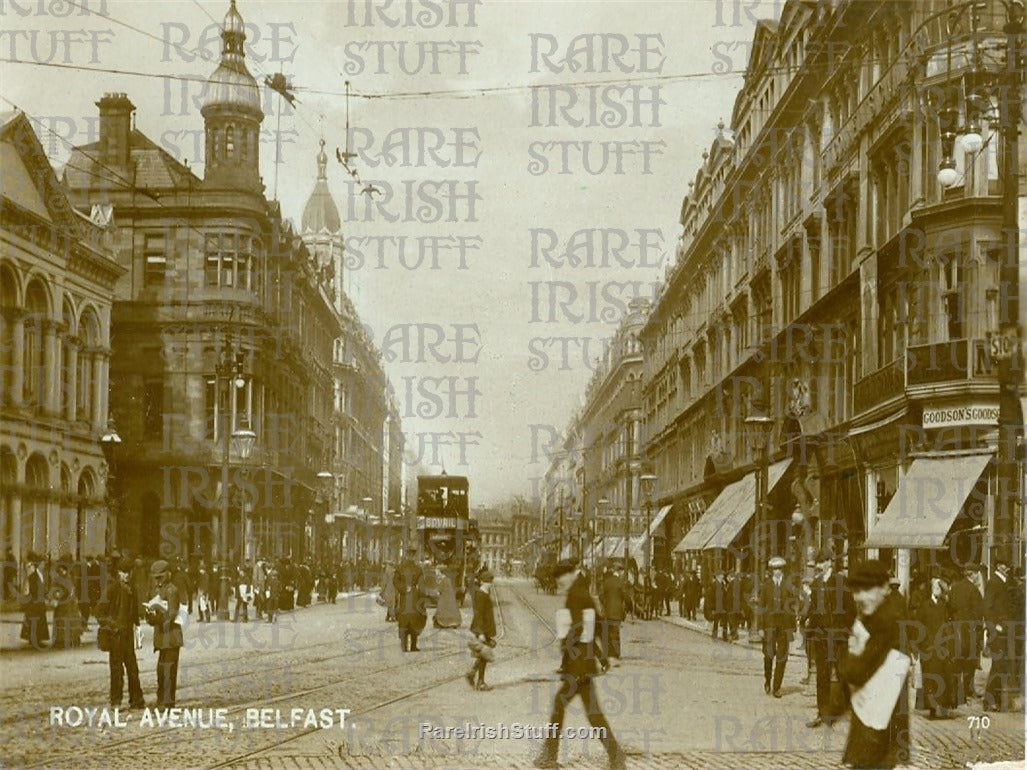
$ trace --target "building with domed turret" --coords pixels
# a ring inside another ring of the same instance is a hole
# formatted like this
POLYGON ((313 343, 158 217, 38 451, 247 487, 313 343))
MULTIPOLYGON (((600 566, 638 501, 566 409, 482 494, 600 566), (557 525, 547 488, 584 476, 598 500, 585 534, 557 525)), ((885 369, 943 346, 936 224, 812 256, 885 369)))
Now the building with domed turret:
MULTIPOLYGON (((222 58, 209 78, 201 111, 205 130, 205 167, 202 179, 133 125, 134 106, 126 94, 107 94, 99 100, 99 141, 76 148, 63 173, 74 207, 87 212, 97 205, 112 211, 115 256, 125 272, 116 285, 112 316, 111 411, 122 442, 116 460, 119 481, 112 504, 116 546, 148 557, 240 560, 264 556, 318 557, 326 555, 315 539, 324 495, 318 474, 331 469, 338 452, 336 353, 340 346, 357 349, 356 314, 342 294, 340 221, 331 199, 309 241, 283 217, 278 202, 266 199, 259 169, 260 91, 245 62, 245 24, 233 0, 222 24, 222 58)), ((366 375, 374 380, 376 422, 362 427, 376 438, 365 466, 379 468, 350 491, 357 496, 381 496, 383 427, 388 413, 385 376, 367 336, 366 375)))

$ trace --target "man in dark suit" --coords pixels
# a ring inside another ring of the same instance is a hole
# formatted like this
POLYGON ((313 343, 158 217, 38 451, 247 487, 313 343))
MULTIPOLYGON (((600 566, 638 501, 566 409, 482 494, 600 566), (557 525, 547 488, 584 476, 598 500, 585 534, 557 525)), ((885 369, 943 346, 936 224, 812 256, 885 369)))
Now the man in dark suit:
POLYGON ((621 625, 626 615, 626 587, 619 568, 608 574, 603 582, 600 597, 603 609, 603 626, 607 632, 604 640, 608 645, 607 650, 614 665, 618 665, 618 661, 621 657, 621 642, 620 635, 621 625))
POLYGON ((717 637, 718 625, 724 641, 729 641, 728 635, 727 586, 724 579, 726 575, 722 569, 717 569, 713 580, 707 587, 704 598, 704 617, 712 623, 711 632, 711 638, 716 641, 717 637))
POLYGON ((956 686, 956 706, 960 705, 975 695, 973 683, 976 671, 979 667, 982 645, 984 610, 984 600, 979 589, 973 579, 977 572, 976 566, 967 566, 959 577, 953 582, 949 594, 949 605, 956 634, 956 646, 954 663, 956 686))
POLYGON ((133 569, 133 560, 124 555, 117 564, 117 580, 110 583, 107 599, 97 609, 101 627, 110 633, 109 659, 110 677, 110 706, 119 707, 122 700, 125 676, 127 673, 129 694, 129 709, 142 709, 145 705, 140 681, 135 644, 135 630, 139 623, 140 602, 130 580, 130 574, 133 569))
POLYGON ((996 561, 992 577, 987 583, 984 597, 986 626, 988 634, 988 643, 991 665, 985 689, 984 704, 985 711, 999 711, 1009 707, 1008 699, 1012 694, 1014 683, 1013 661, 1017 658, 1013 625, 1019 609, 1014 606, 1014 593, 1009 580, 1009 563, 1003 559, 996 561))
POLYGON ((791 637, 795 627, 795 617, 797 606, 797 592, 791 581, 785 579, 785 559, 776 555, 768 563, 772 575, 762 585, 756 609, 763 631, 763 648, 765 692, 777 698, 782 697, 780 690, 784 676, 791 637))
POLYGON ((50 638, 46 612, 46 584, 43 573, 43 557, 31 551, 26 559, 26 589, 22 599, 22 606, 24 615, 19 638, 28 642, 35 649, 42 649, 50 638))
POLYGON ((951 717, 951 710, 955 708, 955 671, 953 666, 955 651, 955 641, 947 595, 951 580, 947 574, 939 573, 930 580, 930 596, 918 606, 915 616, 918 634, 913 640, 914 651, 919 655, 923 680, 924 700, 932 719, 943 719, 951 717))
POLYGON ((574 562, 565 560, 557 563, 554 573, 559 591, 566 594, 566 606, 557 616, 557 635, 562 637, 561 687, 556 694, 550 720, 553 730, 546 739, 542 751, 534 761, 535 766, 541 768, 557 768, 560 740, 566 706, 574 698, 580 696, 590 725, 604 730, 602 741, 607 751, 611 770, 624 770, 626 760, 600 707, 598 694, 593 691, 592 678, 609 667, 600 642, 595 635, 595 621, 597 609, 589 590, 587 578, 577 569, 574 562))
POLYGON ((425 571, 410 558, 405 558, 396 571, 393 578, 393 584, 396 591, 398 632, 403 652, 418 652, 418 637, 426 625, 427 609, 427 597, 425 593, 425 571))
POLYGON ((830 551, 824 550, 817 556, 816 563, 817 576, 810 582, 809 608, 806 625, 806 636, 816 673, 817 717, 806 725, 813 728, 829 723, 837 715, 832 713, 831 694, 832 673, 836 670, 840 658, 846 649, 848 633, 855 618, 855 608, 850 590, 846 585, 844 577, 835 571, 835 555, 830 551))
POLYGON ((157 560, 151 567, 151 574, 156 585, 156 596, 147 603, 147 621, 153 628, 153 648, 158 653, 157 670, 157 700, 156 704, 158 708, 170 708, 175 706, 179 653, 183 643, 183 631, 178 619, 181 597, 179 591, 172 578, 171 569, 167 561, 157 560))

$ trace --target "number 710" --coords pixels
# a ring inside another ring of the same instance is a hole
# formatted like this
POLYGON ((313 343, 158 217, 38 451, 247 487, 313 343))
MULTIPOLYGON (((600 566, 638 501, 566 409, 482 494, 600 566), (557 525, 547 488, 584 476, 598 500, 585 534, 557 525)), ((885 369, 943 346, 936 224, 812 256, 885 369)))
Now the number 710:
POLYGON ((990 726, 990 717, 986 715, 976 715, 972 716, 967 716, 968 726, 971 729, 977 728, 984 729, 988 729, 990 726))

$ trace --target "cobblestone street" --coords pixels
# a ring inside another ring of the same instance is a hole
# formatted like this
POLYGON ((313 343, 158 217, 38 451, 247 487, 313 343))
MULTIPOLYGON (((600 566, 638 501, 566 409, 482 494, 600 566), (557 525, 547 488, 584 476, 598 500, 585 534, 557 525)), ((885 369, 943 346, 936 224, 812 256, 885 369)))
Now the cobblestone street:
MULTIPOLYGON (((558 605, 557 598, 539 593, 521 581, 498 586, 500 638, 496 661, 487 672, 492 692, 470 692, 465 681, 467 610, 462 629, 426 631, 418 654, 402 654, 393 627, 369 595, 283 614, 278 623, 191 625, 182 657, 178 706, 185 708, 226 708, 230 729, 141 727, 139 712, 130 713, 127 727, 50 727, 48 715, 50 706, 101 707, 106 693, 106 657, 94 648, 52 653, 8 652, 3 657, 9 680, 0 704, 0 735, 7 748, 8 767, 58 767, 161 768, 170 752, 181 767, 284 768, 359 767, 401 768, 528 767, 541 742, 536 739, 459 740, 422 737, 422 726, 499 725, 545 726, 549 719, 558 662, 548 623, 558 605), (307 726, 246 730, 247 709, 277 709, 287 723, 292 709, 350 709, 343 729, 307 726), (18 666, 32 656, 49 655, 49 666, 18 666)), ((601 704, 627 754, 629 768, 813 768, 838 766, 848 726, 814 730, 804 727, 813 714, 813 687, 799 684, 806 667, 801 658, 791 658, 781 700, 762 693, 760 651, 745 644, 725 644, 678 623, 656 620, 624 624, 624 661, 598 681, 601 704)), ((1024 759, 1021 715, 992 713, 989 730, 970 732, 964 710, 953 720, 933 722, 914 716, 915 767, 952 769, 969 763, 1024 759)), ((571 767, 604 767, 606 758, 598 740, 564 740, 560 761, 571 767)), ((153 656, 145 644, 140 659, 144 690, 153 692, 153 656)), ((586 725, 580 707, 569 708, 567 727, 586 725)))

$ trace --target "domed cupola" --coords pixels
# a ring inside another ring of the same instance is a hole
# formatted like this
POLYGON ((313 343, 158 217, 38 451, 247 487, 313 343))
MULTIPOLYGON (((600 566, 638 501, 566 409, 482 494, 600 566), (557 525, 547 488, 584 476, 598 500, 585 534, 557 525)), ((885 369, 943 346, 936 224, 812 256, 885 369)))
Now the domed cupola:
POLYGON ((319 152, 317 156, 317 178, 312 192, 306 204, 303 212, 301 230, 302 234, 315 233, 322 233, 337 234, 341 228, 341 221, 338 209, 328 187, 326 170, 328 158, 324 150, 325 141, 321 138, 319 152))
POLYGON ((231 188, 250 188, 262 193, 259 171, 259 130, 263 116, 259 86, 245 65, 245 23, 236 6, 236 0, 232 0, 225 17, 221 34, 223 42, 221 61, 208 80, 207 90, 201 110, 205 122, 206 156, 205 183, 218 187, 231 188))

